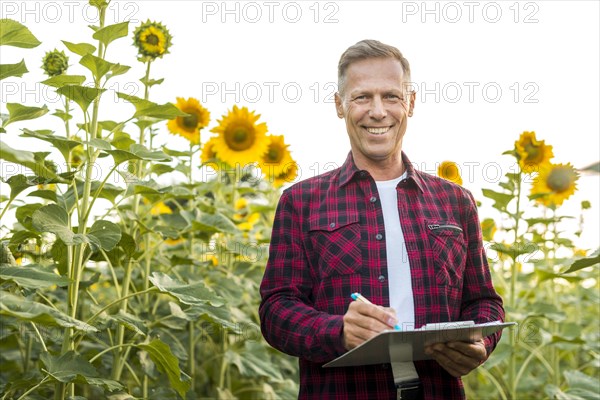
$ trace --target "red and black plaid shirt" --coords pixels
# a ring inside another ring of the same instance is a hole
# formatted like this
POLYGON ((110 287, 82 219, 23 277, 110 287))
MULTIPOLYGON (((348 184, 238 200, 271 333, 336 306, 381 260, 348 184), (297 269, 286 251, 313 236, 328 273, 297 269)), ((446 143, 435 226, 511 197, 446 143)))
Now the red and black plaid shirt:
MULTIPOLYGON (((374 303, 389 307, 389 295, 386 256, 386 240, 405 241, 411 272, 416 329, 427 323, 472 320, 478 323, 503 320, 504 312, 501 299, 494 290, 482 242, 481 232, 474 199, 468 190, 439 178, 415 170, 406 156, 402 154, 408 177, 397 185, 398 207, 404 238, 386 238, 382 211, 375 181, 367 171, 358 170, 350 153, 345 163, 338 169, 300 182, 285 190, 279 202, 273 227, 269 259, 260 289, 262 300, 259 311, 263 336, 272 346, 286 353, 299 357, 300 371, 300 399, 397 399, 390 364, 345 368, 321 368, 322 364, 347 352, 342 343, 343 315, 347 310, 352 292, 359 292, 374 303)), ((464 399, 464 392, 461 380, 451 376, 434 361, 417 361, 415 365, 422 383, 424 399, 464 399)), ((489 355, 501 335, 497 334, 484 339, 489 355)))

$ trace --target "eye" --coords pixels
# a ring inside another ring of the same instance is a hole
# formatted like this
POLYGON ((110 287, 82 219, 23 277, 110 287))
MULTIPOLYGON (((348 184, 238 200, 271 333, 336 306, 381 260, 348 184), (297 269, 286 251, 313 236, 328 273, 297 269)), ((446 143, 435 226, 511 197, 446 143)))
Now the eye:
POLYGON ((358 95, 353 98, 353 101, 359 103, 364 103, 368 101, 368 96, 366 95, 358 95))

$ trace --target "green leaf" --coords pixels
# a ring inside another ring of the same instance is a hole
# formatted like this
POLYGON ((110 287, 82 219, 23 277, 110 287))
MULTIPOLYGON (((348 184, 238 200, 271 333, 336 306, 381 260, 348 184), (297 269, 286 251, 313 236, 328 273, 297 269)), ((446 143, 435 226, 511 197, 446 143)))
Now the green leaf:
POLYGON ((147 328, 144 322, 136 316, 125 312, 123 310, 119 310, 118 314, 110 315, 110 317, 120 324, 140 335, 145 336, 147 335, 147 328))
POLYGON ((57 204, 60 198, 56 193, 55 191, 51 190, 43 189, 39 189, 41 190, 35 190, 28 194, 28 197, 37 197, 52 201, 53 202, 57 204))
MULTIPOLYGON (((114 204, 116 197, 125 190, 112 184, 106 183, 98 195, 98 197, 103 198, 108 200, 114 204)), ((71 210, 75 203, 75 193, 72 186, 71 186, 64 195, 64 199, 66 206, 66 210, 71 210)), ((91 192, 94 196, 101 184, 101 183, 97 181, 92 181, 91 186, 91 192)), ((76 185, 77 189, 77 193, 82 194, 84 182, 78 181, 76 185)))
POLYGON ((117 92, 118 97, 131 103, 136 109, 134 116, 138 118, 142 116, 146 117, 155 118, 158 120, 173 119, 179 116, 184 116, 188 115, 170 103, 167 103, 163 105, 159 105, 150 101, 138 97, 125 94, 126 93, 117 92))
POLYGON ((13 149, 4 142, 0 141, 0 159, 18 164, 26 167, 32 170, 35 175, 38 176, 49 179, 59 179, 59 181, 63 181, 53 172, 46 167, 43 162, 37 161, 34 153, 27 151, 13 149))
POLYGON ((141 83, 142 83, 146 86, 150 87, 154 85, 157 85, 163 83, 164 79, 165 78, 157 79, 158 80, 152 79, 146 79, 145 75, 144 77, 140 78, 141 83))
POLYGON ((53 356, 46 352, 42 353, 39 357, 44 364, 48 372, 52 377, 61 382, 66 383, 72 382, 78 375, 94 377, 98 374, 95 368, 85 359, 71 350, 59 356, 53 356))
POLYGON ((45 80, 40 83, 53 87, 58 88, 67 85, 82 85, 85 81, 85 76, 77 75, 57 75, 45 80))
POLYGON ((40 117, 44 115, 49 111, 45 104, 43 107, 30 107, 24 106, 18 103, 7 103, 6 107, 9 112, 9 118, 3 121, 2 127, 5 127, 14 122, 35 119, 40 117))
POLYGON ((118 225, 111 222, 102 220, 97 220, 92 226, 90 230, 87 235, 96 237, 100 243, 103 250, 108 251, 112 250, 119 242, 121 239, 121 231, 118 225))
POLYGON ((203 282, 199 282, 188 284, 179 281, 170 277, 164 273, 155 271, 149 279, 161 292, 168 293, 177 298, 184 304, 195 305, 209 304, 216 307, 222 306, 225 302, 225 300, 211 291, 203 282))
POLYGON ((239 232, 239 231, 235 224, 227 217, 220 213, 211 214, 207 213, 202 213, 197 220, 192 221, 192 225, 193 229, 209 233, 220 232, 229 233, 233 234, 239 232))
POLYGON ((31 32, 28 28, 16 21, 9 19, 0 19, 0 46, 5 45, 23 48, 34 48, 41 44, 41 43, 31 32))
POLYGON ((101 94, 107 90, 105 89, 98 89, 90 87, 81 86, 77 85, 66 85, 57 89, 57 93, 58 93, 75 102, 79 105, 83 112, 86 112, 90 104, 101 94))
POLYGON ((577 271, 584 268, 596 265, 600 263, 600 255, 598 250, 589 257, 582 258, 577 260, 573 262, 567 270, 561 274, 565 274, 577 271))
POLYGON ((65 209, 55 204, 51 204, 42 207, 34 212, 32 218, 34 227, 41 232, 50 232, 56 235, 67 245, 76 245, 85 243, 89 243, 94 246, 101 247, 100 241, 93 236, 88 236, 81 234, 76 234, 68 227, 68 215, 65 209))
POLYGON ((39 265, 33 264, 22 267, 0 266, 0 280, 5 281, 11 281, 22 287, 32 289, 36 289, 49 287, 55 285, 63 287, 68 285, 69 281, 66 277, 63 277, 51 271, 42 268, 39 265))
POLYGON ((169 302, 170 311, 173 316, 190 321, 197 321, 200 319, 208 321, 218 326, 226 327, 239 334, 240 325, 232 321, 229 311, 224 307, 215 307, 205 304, 198 304, 191 306, 184 310, 177 303, 169 302))
POLYGON ((191 378, 182 372, 179 366, 177 358, 172 353, 170 347, 159 339, 156 339, 149 343, 136 345, 137 347, 147 352, 152 360, 160 371, 166 374, 173 389, 177 391, 182 398, 186 399, 186 392, 191 388, 191 378))
POLYGON ((573 389, 582 389, 586 390, 598 397, 599 385, 597 378, 592 377, 581 372, 576 370, 567 370, 563 372, 569 387, 569 393, 573 389))
POLYGON ((600 173, 600 161, 595 162, 581 169, 580 171, 585 171, 595 173, 600 173))
POLYGON ((91 44, 85 43, 79 43, 77 44, 62 40, 63 44, 72 52, 81 56, 85 56, 85 55, 94 53, 96 51, 96 47, 91 44))
POLYGON ((16 216, 18 222, 22 224, 27 230, 36 231, 32 224, 32 217, 33 213, 43 206, 43 204, 37 203, 31 204, 26 204, 17 208, 15 214, 15 218, 16 216))
POLYGON ((249 342, 245 342, 246 348, 241 354, 228 349, 225 356, 226 360, 235 365, 243 376, 254 378, 255 377, 264 377, 271 378, 275 380, 283 380, 283 377, 280 372, 270 359, 264 357, 264 347, 253 345, 249 342))
POLYGON ((58 356, 54 356, 49 353, 45 352, 40 355, 40 359, 44 364, 49 375, 59 382, 68 383, 73 382, 102 387, 109 391, 121 390, 125 388, 118 382, 110 379, 98 378, 99 374, 94 366, 90 364, 87 359, 71 350, 58 356))
POLYGON ((16 261, 9 248, 5 242, 0 242, 0 264, 7 267, 12 266, 17 266, 16 261))
POLYGON ((112 74, 106 79, 110 79, 112 77, 126 73, 131 67, 119 64, 112 63, 91 54, 85 54, 81 59, 79 63, 91 71, 94 77, 98 80, 100 79, 110 72, 112 74))
POLYGON ((509 202, 513 199, 513 195, 498 192, 488 189, 481 189, 484 196, 494 200, 494 205, 492 206, 500 211, 505 211, 509 202))
POLYGON ((14 317, 22 320, 34 322, 44 325, 67 327, 71 327, 78 330, 86 332, 95 332, 99 331, 95 327, 71 317, 56 309, 37 302, 34 302, 23 297, 16 296, 8 292, 2 291, 0 294, 0 315, 4 315, 14 317))
POLYGON ((119 23, 112 25, 106 26, 100 29, 94 33, 92 37, 107 46, 113 41, 119 38, 128 36, 128 26, 129 22, 127 21, 125 22, 119 23))
POLYGON ((81 146, 81 142, 76 141, 68 139, 65 137, 56 136, 50 131, 34 131, 27 129, 23 129, 22 137, 31 137, 35 138, 51 143, 64 157, 65 161, 69 161, 69 153, 74 147, 81 146))
POLYGON ((501 253, 508 255, 515 260, 519 256, 525 254, 534 254, 540 250, 539 245, 533 242, 519 242, 508 245, 503 243, 498 242, 491 244, 490 248, 501 253))
POLYGON ((24 60, 16 64, 0 64, 0 80, 10 77, 22 77, 23 74, 29 72, 26 67, 24 60))
POLYGON ((170 173, 170 172, 174 171, 174 168, 169 165, 165 164, 157 163, 153 163, 151 166, 151 172, 156 174, 159 176, 166 173, 170 173))
POLYGON ((151 151, 142 145, 133 143, 130 147, 129 151, 116 149, 112 150, 104 150, 112 156, 116 165, 118 165, 126 161, 133 160, 160 161, 169 161, 172 159, 161 151, 151 151))
POLYGON ((33 180, 30 180, 27 176, 20 174, 9 177, 9 179, 5 181, 10 186, 11 190, 10 196, 10 200, 13 200, 20 193, 30 187, 37 185, 37 182, 33 180))

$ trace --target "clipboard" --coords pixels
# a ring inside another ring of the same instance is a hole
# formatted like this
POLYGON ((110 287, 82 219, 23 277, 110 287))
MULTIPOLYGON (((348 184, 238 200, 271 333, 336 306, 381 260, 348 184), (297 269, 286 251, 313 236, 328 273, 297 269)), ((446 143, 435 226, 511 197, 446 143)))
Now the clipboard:
POLYGON ((477 324, 472 321, 451 322, 428 324, 418 329, 400 331, 396 330, 386 330, 337 358, 323 365, 324 368, 380 364, 394 362, 402 362, 432 359, 432 357, 424 353, 425 345, 455 341, 473 342, 495 333, 507 327, 518 325, 514 322, 503 322, 499 321, 477 324))

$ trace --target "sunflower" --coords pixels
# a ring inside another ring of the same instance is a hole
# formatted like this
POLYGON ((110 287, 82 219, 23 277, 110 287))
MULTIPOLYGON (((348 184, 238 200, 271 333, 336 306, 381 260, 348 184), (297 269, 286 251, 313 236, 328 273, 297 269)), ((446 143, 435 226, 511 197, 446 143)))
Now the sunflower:
POLYGON ((243 231, 248 231, 252 230, 254 226, 260 219, 260 214, 256 212, 254 212, 247 217, 247 220, 238 224, 238 228, 242 230, 243 231))
POLYGON ((201 161, 203 164, 211 162, 213 162, 217 159, 217 155, 215 151, 214 150, 214 145, 216 142, 217 137, 211 137, 203 146, 202 151, 200 157, 201 157, 201 161))
POLYGON ((490 218, 487 218, 481 221, 481 223, 482 235, 484 240, 488 241, 492 241, 495 233, 497 230, 496 224, 494 220, 490 218))
POLYGON ((266 137, 269 140, 267 149, 260 161, 260 167, 263 172, 271 182, 275 177, 285 173, 287 165, 293 162, 288 147, 284 142, 284 137, 281 135, 270 135, 266 137))
POLYGON ((219 121, 219 125, 210 131, 218 134, 215 142, 213 148, 220 160, 232 166, 239 164, 248 164, 259 160, 267 149, 269 143, 266 137, 267 127, 265 123, 255 124, 260 116, 249 111, 246 107, 240 108, 234 105, 232 110, 219 121))
POLYGON ((274 178, 273 185, 274 187, 278 188, 282 186, 287 183, 293 182, 297 178, 298 174, 298 167, 295 161, 291 160, 287 165, 286 163, 284 172, 274 178))
POLYGON ((579 176, 575 169, 570 163, 564 164, 551 164, 549 163, 540 167, 539 174, 535 179, 531 191, 531 195, 540 195, 535 199, 539 202, 547 206, 559 206, 576 191, 576 182, 579 176))
POLYGON ((172 37, 169 33, 168 29, 160 23, 147 21, 135 29, 134 34, 134 43, 137 48, 140 55, 153 59, 160 57, 169 52, 168 50, 171 44, 172 37))
POLYGON ((196 98, 188 98, 188 100, 178 97, 176 106, 182 111, 190 115, 183 117, 177 117, 171 120, 166 124, 171 133, 180 135, 189 140, 193 144, 199 144, 200 140, 200 130, 208 125, 210 118, 210 112, 202 106, 196 98))
POLYGON ((538 168, 545 164, 548 164, 550 159, 554 157, 552 147, 549 145, 545 145, 545 141, 538 141, 535 136, 535 132, 529 132, 525 131, 521 135, 518 141, 515 142, 515 149, 518 161, 521 168, 524 172, 537 172, 538 168))
POLYGON ((443 161, 438 167, 438 176, 442 178, 460 185, 464 184, 463 183, 458 166, 455 162, 449 161, 443 161))
POLYGON ((48 76, 56 76, 65 73, 68 67, 68 58, 63 51, 59 51, 55 49, 55 50, 46 53, 42 61, 42 68, 48 76))
POLYGON ((163 202, 159 202, 152 207, 150 213, 152 216, 156 216, 164 214, 172 214, 173 212, 170 207, 163 202))

